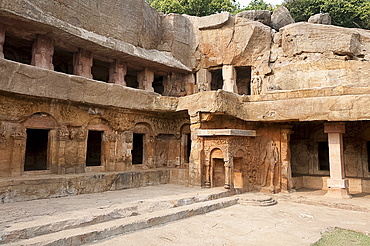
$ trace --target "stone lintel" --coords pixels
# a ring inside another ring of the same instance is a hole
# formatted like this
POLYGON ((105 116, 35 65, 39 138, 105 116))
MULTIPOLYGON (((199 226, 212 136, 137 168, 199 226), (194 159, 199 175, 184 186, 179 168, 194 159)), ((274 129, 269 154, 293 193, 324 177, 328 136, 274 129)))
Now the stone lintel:
POLYGON ((254 130, 249 130, 231 129, 199 129, 198 132, 198 136, 204 137, 213 136, 235 136, 252 137, 256 137, 256 131, 254 130))
POLYGON ((325 123, 324 126, 324 132, 327 133, 343 133, 341 134, 345 133, 345 123, 325 123))

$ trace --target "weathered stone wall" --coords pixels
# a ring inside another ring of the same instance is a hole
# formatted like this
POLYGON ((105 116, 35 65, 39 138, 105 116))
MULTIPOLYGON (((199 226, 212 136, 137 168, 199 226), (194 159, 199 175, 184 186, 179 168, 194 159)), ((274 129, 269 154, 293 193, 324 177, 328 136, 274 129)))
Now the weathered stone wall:
POLYGON ((180 166, 181 138, 181 128, 184 124, 188 124, 189 119, 186 113, 180 113, 172 116, 155 113, 139 113, 131 110, 105 107, 54 100, 11 95, 1 93, 0 110, 0 133, 1 137, 0 146, 0 152, 2 157, 0 161, 0 177, 27 175, 23 170, 26 142, 26 129, 49 129, 48 165, 45 171, 36 171, 35 174, 50 173, 58 174, 71 173, 80 173, 92 171, 128 171, 133 167, 131 163, 132 136, 140 126, 144 127, 147 140, 144 144, 145 158, 140 168, 149 168, 173 166, 180 166), (102 161, 101 166, 93 167, 86 167, 87 130, 98 130, 104 132, 102 138, 102 161), (161 159, 161 153, 167 154, 161 159), (169 136, 163 139, 162 135, 169 136))
POLYGON ((155 170, 137 171, 121 173, 103 173, 85 174, 63 175, 58 175, 38 177, 26 177, 0 180, 0 203, 7 203, 40 199, 61 197, 73 195, 95 193, 133 188, 163 184, 166 184, 170 182, 171 169, 157 169, 155 170))

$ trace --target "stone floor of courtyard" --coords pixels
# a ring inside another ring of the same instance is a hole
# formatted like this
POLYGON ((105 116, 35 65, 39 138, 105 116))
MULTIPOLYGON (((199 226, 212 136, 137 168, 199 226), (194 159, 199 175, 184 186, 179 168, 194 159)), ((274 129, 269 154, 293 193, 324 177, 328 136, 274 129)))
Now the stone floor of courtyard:
MULTIPOLYGON (((255 200, 260 198, 273 197, 278 203, 272 206, 260 206, 250 203, 241 203, 196 216, 167 222, 163 224, 147 228, 89 243, 95 245, 234 245, 310 245, 321 238, 321 233, 331 228, 338 227, 370 234, 370 194, 355 194, 353 199, 342 200, 324 197, 325 191, 303 190, 290 193, 280 193, 275 195, 258 193, 246 193, 232 196, 244 200, 255 200)), ((92 194, 5 204, 0 204, 0 234, 5 230, 19 226, 48 220, 52 221, 59 217, 80 216, 91 213, 95 209, 102 210, 112 208, 118 205, 140 202, 168 199, 172 201, 181 197, 185 197, 214 194, 223 192, 222 188, 207 189, 193 188, 174 185, 161 185, 132 189, 92 194)), ((162 204, 157 203, 155 210, 162 205, 164 211, 169 208, 162 204)), ((16 242, 11 245, 21 245, 21 242, 16 242)), ((153 210, 152 206, 149 210, 153 210)))

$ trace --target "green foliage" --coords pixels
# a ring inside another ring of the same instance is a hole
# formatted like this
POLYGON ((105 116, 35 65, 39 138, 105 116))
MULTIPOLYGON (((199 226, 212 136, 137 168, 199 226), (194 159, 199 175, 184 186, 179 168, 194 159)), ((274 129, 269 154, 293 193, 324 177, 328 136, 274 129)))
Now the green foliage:
POLYGON ((241 11, 248 10, 270 10, 272 12, 274 10, 274 6, 265 2, 262 0, 253 0, 249 3, 250 4, 241 10, 241 11))
POLYGON ((362 233, 357 232, 349 230, 347 230, 339 228, 334 228, 334 229, 324 232, 321 239, 312 245, 315 246, 325 246, 340 245, 352 246, 364 245, 362 246, 370 245, 370 237, 367 236, 362 233))
POLYGON ((285 0, 283 5, 288 8, 293 18, 296 22, 303 21, 307 21, 309 18, 311 16, 318 13, 329 13, 332 19, 332 24, 345 27, 355 27, 359 28, 370 29, 370 1, 368 0, 285 0))
POLYGON ((196 16, 204 16, 222 12, 224 11, 231 12, 231 13, 236 12, 239 8, 239 4, 234 0, 146 0, 150 5, 160 11, 166 14, 171 13, 186 14, 196 16))

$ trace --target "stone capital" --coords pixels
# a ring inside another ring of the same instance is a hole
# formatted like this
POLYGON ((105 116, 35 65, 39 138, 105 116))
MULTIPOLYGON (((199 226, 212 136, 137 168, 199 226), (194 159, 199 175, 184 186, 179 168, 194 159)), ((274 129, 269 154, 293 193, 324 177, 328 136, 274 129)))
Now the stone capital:
POLYGON ((345 133, 345 123, 325 123, 324 126, 324 132, 327 133, 343 133, 341 134, 345 133))

